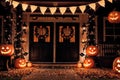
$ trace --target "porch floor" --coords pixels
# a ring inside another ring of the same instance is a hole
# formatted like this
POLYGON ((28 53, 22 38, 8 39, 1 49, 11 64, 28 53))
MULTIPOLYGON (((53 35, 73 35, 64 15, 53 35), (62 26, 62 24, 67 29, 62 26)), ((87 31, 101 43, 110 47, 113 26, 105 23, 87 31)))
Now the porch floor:
POLYGON ((43 68, 54 69, 60 69, 65 68, 63 69, 76 68, 77 67, 76 63, 33 63, 33 67, 43 68))
POLYGON ((28 67, 20 69, 11 68, 10 70, 6 71, 0 71, 0 80, 120 80, 120 76, 119 76, 120 74, 115 73, 112 69, 108 68, 93 68, 89 69, 81 68, 76 67, 76 64, 33 64, 33 67, 28 67))

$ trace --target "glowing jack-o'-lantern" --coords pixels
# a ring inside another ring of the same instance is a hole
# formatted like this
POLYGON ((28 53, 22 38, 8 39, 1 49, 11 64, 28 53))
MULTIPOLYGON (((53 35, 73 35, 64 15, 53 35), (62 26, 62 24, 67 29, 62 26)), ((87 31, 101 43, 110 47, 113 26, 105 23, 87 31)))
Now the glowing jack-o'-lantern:
POLYGON ((96 56, 98 53, 98 47, 93 45, 91 45, 87 47, 86 50, 86 54, 89 56, 96 56))
POLYGON ((94 60, 91 58, 86 58, 84 61, 83 66, 86 68, 90 68, 94 67, 94 60))
POLYGON ((118 73, 120 73, 120 57, 119 57, 115 58, 115 60, 113 62, 113 70, 118 73))
POLYGON ((109 13, 108 17, 108 21, 111 23, 119 23, 120 21, 120 12, 116 11, 113 11, 109 13))
POLYGON ((15 67, 18 68, 22 68, 26 67, 26 60, 23 58, 19 58, 15 60, 15 67))
POLYGON ((0 47, 0 55, 7 56, 11 56, 14 52, 14 48, 12 44, 1 44, 0 47))

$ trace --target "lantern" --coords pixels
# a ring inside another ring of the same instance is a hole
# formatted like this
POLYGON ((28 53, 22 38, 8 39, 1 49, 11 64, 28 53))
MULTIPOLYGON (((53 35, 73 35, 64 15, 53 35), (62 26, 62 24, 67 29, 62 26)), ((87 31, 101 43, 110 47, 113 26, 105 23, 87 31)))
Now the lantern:
POLYGON ((1 44, 0 47, 0 55, 6 56, 10 56, 13 55, 14 51, 14 48, 12 44, 1 44))
POLYGON ((120 57, 119 57, 115 58, 115 60, 113 62, 113 69, 116 73, 120 73, 120 57))
POLYGON ((28 67, 32 67, 32 63, 31 62, 27 62, 26 65, 28 67))
POLYGON ((18 68, 22 68, 26 67, 26 60, 23 58, 19 58, 15 60, 15 67, 18 68))
POLYGON ((113 11, 109 13, 108 17, 108 21, 111 23, 119 23, 120 21, 120 12, 116 11, 113 11))
POLYGON ((94 60, 91 58, 86 58, 84 61, 83 66, 86 68, 90 68, 94 67, 94 60))
POLYGON ((98 53, 98 47, 93 45, 91 45, 87 47, 86 50, 86 54, 89 56, 96 56, 98 53))

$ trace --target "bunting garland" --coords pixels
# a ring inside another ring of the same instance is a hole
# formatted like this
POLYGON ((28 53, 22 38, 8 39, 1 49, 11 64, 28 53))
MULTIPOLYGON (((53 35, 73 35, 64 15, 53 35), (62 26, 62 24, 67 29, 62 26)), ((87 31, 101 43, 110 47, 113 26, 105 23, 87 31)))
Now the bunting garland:
POLYGON ((67 8, 65 7, 60 7, 59 9, 62 15, 65 13, 67 8))
POLYGON ((95 3, 91 3, 90 5, 89 3, 89 7, 93 9, 95 12, 96 8, 96 4, 95 3))
POLYGON ((13 8, 16 8, 20 3, 16 1, 12 1, 14 2, 11 4, 13 4, 13 8))
POLYGON ((47 9, 47 7, 39 7, 42 14, 44 14, 47 9))
POLYGON ((103 7, 105 7, 105 2, 106 1, 102 0, 98 2, 99 5, 103 7))
POLYGON ((80 9, 83 14, 86 8, 86 6, 84 4, 83 6, 79 6, 79 10, 80 9))
POLYGON ((69 7, 69 8, 72 13, 73 14, 74 14, 77 8, 78 7, 72 6, 74 7, 69 7))
MULTIPOLYGON (((105 7, 105 1, 107 1, 105 0, 101 0, 97 2, 84 5, 76 6, 72 6, 68 7, 73 15, 74 14, 75 14, 77 8, 78 6, 80 10, 83 14, 85 12, 86 8, 86 6, 88 6, 95 11, 96 11, 96 4, 98 3, 100 6, 105 7)), ((49 8, 50 11, 52 15, 55 14, 55 13, 57 9, 58 8, 59 8, 61 14, 63 15, 66 11, 67 7, 47 7, 45 5, 45 7, 33 5, 30 5, 31 12, 34 12, 37 8, 38 6, 40 10, 43 15, 45 14, 47 8, 49 8)), ((19 4, 23 4, 22 5, 23 12, 24 10, 25 12, 28 7, 28 4, 24 4, 16 1, 12 1, 13 8, 16 8, 19 4)), ((108 2, 113 3, 113 0, 106 0, 108 1, 108 2)), ((9 1, 11 0, 7 0, 5 1, 9 1)))
POLYGON ((49 8, 52 15, 53 14, 56 12, 57 8, 55 7, 51 7, 49 8))
POLYGON ((112 3, 113 3, 113 0, 107 0, 112 3))
POLYGON ((28 6, 28 4, 22 4, 22 7, 23 11, 27 11, 26 10, 28 6))
POLYGON ((37 6, 33 5, 31 5, 30 8, 31 8, 31 12, 34 12, 37 8, 37 6))

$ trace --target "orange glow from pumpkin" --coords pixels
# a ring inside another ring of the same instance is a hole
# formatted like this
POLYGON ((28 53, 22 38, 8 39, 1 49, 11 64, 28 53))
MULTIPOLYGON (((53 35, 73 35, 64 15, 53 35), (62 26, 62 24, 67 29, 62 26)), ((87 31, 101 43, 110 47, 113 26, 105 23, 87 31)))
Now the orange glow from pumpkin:
POLYGON ((94 67, 94 60, 91 58, 86 58, 84 61, 83 66, 86 68, 90 68, 94 67))
POLYGON ((15 60, 15 67, 18 68, 25 68, 26 66, 26 60, 22 58, 19 58, 15 60))
POLYGON ((119 23, 120 21, 120 12, 116 11, 113 11, 109 13, 108 17, 108 21, 111 23, 119 23))
POLYGON ((96 56, 98 54, 98 50, 97 46, 91 45, 87 47, 86 50, 86 54, 89 56, 96 56))
POLYGON ((0 55, 6 56, 10 56, 14 53, 14 49, 13 45, 9 44, 3 44, 1 45, 0 46, 0 55))
POLYGON ((113 62, 113 69, 116 73, 120 73, 120 57, 119 57, 115 58, 115 60, 113 62))
POLYGON ((77 65, 78 68, 82 68, 82 63, 78 62, 77 65))
POLYGON ((32 67, 32 63, 31 62, 27 62, 26 65, 28 67, 32 67))

